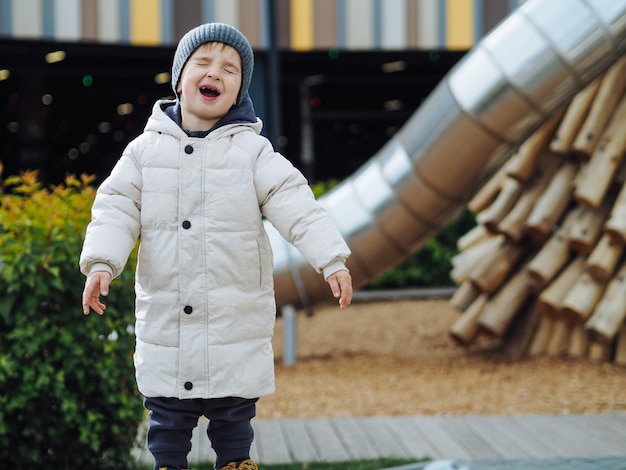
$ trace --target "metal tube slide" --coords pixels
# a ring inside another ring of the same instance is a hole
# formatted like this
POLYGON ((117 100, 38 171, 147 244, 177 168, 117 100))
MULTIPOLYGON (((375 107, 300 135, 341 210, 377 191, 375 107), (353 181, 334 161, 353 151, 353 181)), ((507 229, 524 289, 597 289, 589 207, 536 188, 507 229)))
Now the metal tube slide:
MULTIPOLYGON (((465 206, 472 196, 530 134, 553 114, 568 103, 578 91, 608 69, 626 50, 626 0, 530 0, 510 15, 484 38, 453 68, 402 128, 384 147, 354 174, 320 199, 347 241, 353 253, 348 263, 356 287, 361 286, 397 264, 413 253, 448 224, 465 206)), ((274 252, 276 298, 279 305, 290 304, 301 305, 307 301, 330 300, 328 288, 322 277, 307 264, 297 250, 287 243, 268 222, 266 226, 274 252)))

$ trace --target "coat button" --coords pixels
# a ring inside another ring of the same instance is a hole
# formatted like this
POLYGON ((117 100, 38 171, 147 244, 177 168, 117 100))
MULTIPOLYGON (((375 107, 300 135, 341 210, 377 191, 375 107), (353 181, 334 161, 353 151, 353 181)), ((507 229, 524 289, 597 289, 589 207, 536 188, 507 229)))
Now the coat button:
POLYGON ((191 226, 191 222, 187 220, 185 220, 184 222, 183 220, 182 227, 185 229, 189 229, 191 226))
POLYGON ((193 310, 192 306, 187 305, 187 306, 184 307, 184 313, 187 314, 191 314, 193 310))
POLYGON ((192 145, 186 145, 184 149, 185 153, 188 154, 192 154, 194 150, 192 145))
POLYGON ((193 386, 192 382, 188 382, 190 381, 186 382, 185 382, 184 387, 186 390, 190 390, 194 387, 193 386))

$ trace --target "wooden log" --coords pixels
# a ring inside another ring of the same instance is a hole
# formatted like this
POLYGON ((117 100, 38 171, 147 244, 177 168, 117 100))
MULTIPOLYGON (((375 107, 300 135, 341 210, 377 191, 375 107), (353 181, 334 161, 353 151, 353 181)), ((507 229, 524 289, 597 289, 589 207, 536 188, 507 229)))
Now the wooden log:
POLYGON ((537 292, 543 289, 556 276, 572 257, 572 253, 569 246, 567 237, 575 217, 575 209, 568 212, 562 225, 558 228, 530 261, 527 266, 528 277, 532 289, 537 292))
POLYGON ((551 152, 561 155, 566 156, 570 154, 573 143, 590 110, 600 84, 600 77, 585 87, 582 91, 577 94, 569 105, 550 144, 549 148, 551 152))
POLYGON ((525 224, 539 196, 543 193, 557 171, 562 162, 561 158, 549 156, 546 160, 541 168, 537 169, 533 180, 531 180, 526 189, 519 198, 514 206, 505 216, 500 222, 494 230, 502 234, 515 243, 519 243, 522 239, 525 233, 525 224))
POLYGON ((528 183, 533 176, 540 162, 547 154, 549 144, 563 116, 564 111, 559 111, 553 116, 528 138, 520 147, 518 152, 507 162, 506 167, 507 175, 518 180, 524 184, 528 183))
POLYGON ((565 354, 568 346, 571 327, 570 323, 565 318, 556 318, 553 324, 550 336, 547 343, 545 353, 549 356, 559 356, 565 354))
POLYGON ((553 325, 557 319, 541 315, 541 320, 538 328, 528 349, 528 355, 532 357, 539 356, 545 352, 552 330, 553 325))
POLYGON ((473 341, 480 331, 480 327, 478 323, 478 318, 481 315, 488 300, 489 296, 483 293, 478 296, 453 325, 449 328, 449 335, 458 343, 462 345, 468 345, 473 341))
POLYGON ((615 270, 624 250, 624 244, 619 241, 614 240, 610 235, 605 233, 596 245, 585 262, 586 269, 593 278, 599 281, 608 281, 615 271, 615 270))
POLYGON ((586 332, 583 324, 576 324, 572 325, 568 347, 567 352, 568 356, 574 357, 578 358, 587 357, 588 353, 589 343, 589 338, 586 332))
POLYGON ((570 202, 573 190, 573 181, 577 171, 577 164, 568 160, 561 166, 537 201, 525 224, 525 231, 533 240, 539 244, 543 244, 551 233, 555 225, 567 208, 570 202))
POLYGON ((471 229, 463 235, 458 239, 456 245, 457 249, 461 252, 468 249, 490 237, 491 235, 484 225, 478 224, 471 229))
POLYGON ((589 359, 594 362, 606 362, 610 361, 611 357, 611 346, 603 343, 590 342, 588 354, 589 359))
POLYGON ((605 290, 606 284, 595 280, 587 272, 583 272, 569 290, 562 301, 560 307, 560 313, 572 323, 581 323, 586 321, 591 315, 605 290))
POLYGON ((506 176, 506 166, 502 165, 499 169, 478 191, 470 200, 467 206, 473 213, 478 213, 487 208, 496 197, 500 190, 506 176))
POLYGON ((525 245, 518 245, 510 243, 504 243, 495 255, 471 273, 469 278, 481 291, 489 294, 493 293, 499 288, 515 267, 527 250, 525 245))
POLYGON ((452 258, 452 263, 453 267, 450 275, 456 284, 461 284, 466 280, 470 278, 472 273, 480 270, 482 265, 491 261, 506 244, 506 238, 502 235, 492 235, 484 240, 452 258))
POLYGON ((578 207, 576 211, 572 211, 575 215, 571 224, 571 228, 568 234, 568 245, 572 251, 585 255, 590 253, 602 235, 603 225, 609 213, 612 203, 612 198, 603 201, 599 208, 595 209, 594 208, 578 207))
POLYGON ((523 185, 517 180, 507 176, 504 180, 501 189, 496 198, 489 207, 477 214, 476 218, 477 222, 485 226, 489 231, 496 232, 498 223, 504 217, 517 201, 523 190, 523 185))
POLYGON ((509 326, 515 317, 520 311, 529 297, 530 292, 526 280, 526 271, 520 270, 511 277, 488 301, 478 319, 478 324, 489 333, 500 337, 505 334, 509 326))
POLYGON ((626 243, 626 185, 623 185, 614 202, 607 220, 604 225, 604 231, 616 241, 622 244, 626 243))
POLYGON ((626 89, 626 57, 621 57, 606 73, 601 80, 600 85, 588 115, 572 145, 572 150, 580 159, 588 160, 593 152, 614 110, 626 89))
POLYGON ((622 324, 616 343, 614 361, 615 365, 626 366, 626 324, 622 324))
POLYGON ((576 187, 574 193, 574 197, 579 204, 588 207, 598 208, 610 189, 615 174, 621 163, 626 149, 626 95, 624 95, 618 105, 609 123, 583 172, 576 180, 576 187))
POLYGON ((536 302, 534 302, 527 308, 516 316, 503 340, 503 351, 511 357, 517 359, 525 356, 536 333, 542 318, 536 306, 536 302))
POLYGON ((573 259, 547 287, 542 292, 537 299, 538 309, 542 315, 553 318, 557 318, 560 314, 560 310, 561 304, 570 289, 576 282, 584 272, 584 258, 579 256, 573 259))
POLYGON ((594 310, 591 316, 585 324, 585 328, 593 341, 600 342, 611 343, 615 338, 624 322, 626 315, 626 263, 624 263, 617 274, 609 283, 605 291, 594 310))
POLYGON ((450 304, 461 311, 465 311, 472 303, 481 293, 480 289, 476 286, 470 281, 464 281, 455 291, 450 300, 450 304))

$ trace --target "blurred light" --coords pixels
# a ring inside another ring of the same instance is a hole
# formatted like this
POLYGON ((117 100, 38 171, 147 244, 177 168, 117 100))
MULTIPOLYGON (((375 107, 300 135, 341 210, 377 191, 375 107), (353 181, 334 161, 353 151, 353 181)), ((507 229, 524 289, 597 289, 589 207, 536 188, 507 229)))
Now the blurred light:
POLYGON ((315 96, 310 98, 310 105, 315 108, 319 107, 321 104, 321 100, 319 97, 315 96))
POLYGON ((400 60, 400 61, 389 62, 385 63, 381 66, 382 71, 385 73, 391 73, 398 72, 402 71, 406 69, 407 65, 405 61, 400 60))
POLYGON ((79 153, 78 149, 74 148, 73 148, 68 151, 68 156, 71 160, 75 160, 79 157, 79 153))
POLYGON ((97 127, 99 132, 103 134, 109 133, 112 129, 112 127, 111 123, 107 122, 100 122, 97 127))
POLYGON ((390 111, 397 111, 403 108, 403 104, 402 100, 397 99, 395 100, 391 100, 385 101, 384 106, 385 110, 390 111))
POLYGON ((82 142, 79 146, 80 153, 86 154, 90 152, 91 148, 91 145, 87 142, 82 142))
POLYGON ((61 51, 56 51, 46 54, 45 58, 46 62, 50 64, 59 62, 63 61, 66 57, 66 55, 65 51, 59 50, 61 51))
POLYGON ((287 137, 283 135, 282 135, 278 137, 277 142, 280 147, 284 147, 288 145, 288 141, 289 142, 287 137))
POLYGON ((157 74, 156 74, 154 78, 155 83, 159 85, 170 83, 171 79, 171 76, 169 72, 162 72, 157 74))
POLYGON ((7 128, 10 133, 17 133, 19 130, 20 126, 18 122, 14 121, 8 123, 7 128))
POLYGON ((139 105, 145 105, 147 102, 147 96, 145 95, 140 95, 137 97, 137 101, 139 105))
POLYGON ((336 122, 333 127, 335 132, 338 133, 344 133, 346 129, 346 127, 344 123, 342 122, 336 122))
POLYGON ((329 58, 333 59, 333 60, 338 58, 340 54, 339 50, 335 48, 332 48, 328 50, 328 54, 329 58))
POLYGON ((94 80, 92 76, 88 74, 83 76, 82 81, 83 86, 87 88, 92 86, 94 82, 94 80))
POLYGON ((7 80, 10 76, 10 71, 7 69, 0 69, 0 81, 2 81, 7 80))
POLYGON ((48 94, 44 94, 42 97, 42 103, 47 106, 48 106, 52 103, 53 99, 52 95, 48 94))
POLYGON ((440 56, 439 52, 435 51, 430 51, 428 55, 428 56, 431 61, 435 61, 439 60, 440 56))
POLYGON ((19 94, 15 92, 9 94, 9 102, 12 104, 16 104, 19 100, 19 94))
POLYGON ((119 131, 114 132, 113 136, 113 140, 116 142, 121 142, 124 138, 124 134, 123 132, 118 130, 119 131))
POLYGON ((132 113, 134 108, 132 104, 130 103, 124 103, 117 106, 117 113, 120 115, 128 115, 132 113))

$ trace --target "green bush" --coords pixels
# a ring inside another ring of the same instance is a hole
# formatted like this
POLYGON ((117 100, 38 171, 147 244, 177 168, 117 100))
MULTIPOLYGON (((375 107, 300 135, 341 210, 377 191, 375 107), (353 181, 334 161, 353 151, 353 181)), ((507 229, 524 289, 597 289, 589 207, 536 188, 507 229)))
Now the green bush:
POLYGON ((134 347, 133 322, 133 268, 128 268, 113 290, 116 296, 108 297, 106 314, 102 317, 96 314, 82 315, 81 300, 84 278, 78 271, 77 263, 95 192, 88 177, 67 177, 64 184, 47 189, 40 186, 36 172, 26 172, 19 176, 8 177, 0 186, 0 456, 3 468, 38 468, 77 469, 128 468, 130 451, 136 440, 138 427, 144 416, 140 396, 136 389, 131 355, 134 347))

